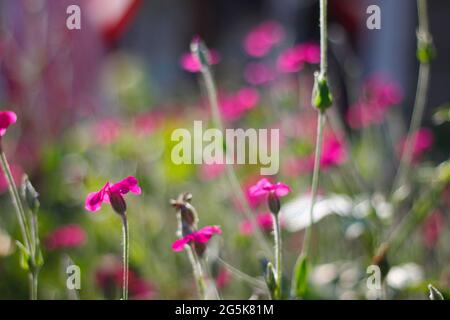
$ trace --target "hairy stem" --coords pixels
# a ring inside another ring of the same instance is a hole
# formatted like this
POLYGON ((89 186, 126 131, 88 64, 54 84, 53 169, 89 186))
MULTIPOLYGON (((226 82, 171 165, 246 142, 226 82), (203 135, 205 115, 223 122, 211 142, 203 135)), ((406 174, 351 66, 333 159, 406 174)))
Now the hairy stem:
MULTIPOLYGON (((430 79, 430 65, 428 61, 421 61, 419 68, 419 73, 414 107, 405 145, 405 147, 400 160, 400 164, 396 174, 392 188, 392 192, 395 192, 397 188, 406 182, 409 173, 412 160, 413 152, 416 141, 415 134, 421 125, 426 105, 430 79)), ((427 9, 427 0, 417 0, 419 25, 418 30, 418 37, 423 36, 430 39, 429 29, 429 25, 427 9)))
POLYGON ((198 292, 199 290, 199 297, 205 300, 207 300, 206 286, 203 272, 202 267, 199 262, 198 257, 195 251, 191 245, 187 246, 186 247, 187 253, 192 266, 194 277, 196 281, 198 292))
POLYGON ((281 300, 282 294, 282 241, 281 236, 280 223, 278 213, 277 215, 273 214, 274 230, 275 255, 276 280, 277 282, 276 298, 281 300))
MULTIPOLYGON (((258 242, 267 255, 272 255, 270 248, 259 227, 258 226, 255 216, 249 206, 238 179, 231 163, 228 148, 225 149, 226 159, 226 172, 232 189, 243 210, 245 216, 251 223, 255 231, 255 236, 258 242)), ((213 120, 217 128, 223 132, 224 128, 219 108, 216 87, 209 67, 202 67, 202 75, 204 79, 209 102, 212 110, 213 120)))
POLYGON ((128 293, 129 271, 129 230, 127 216, 126 212, 125 212, 121 215, 123 224, 122 228, 123 240, 123 276, 122 299, 124 300, 128 300, 128 293))

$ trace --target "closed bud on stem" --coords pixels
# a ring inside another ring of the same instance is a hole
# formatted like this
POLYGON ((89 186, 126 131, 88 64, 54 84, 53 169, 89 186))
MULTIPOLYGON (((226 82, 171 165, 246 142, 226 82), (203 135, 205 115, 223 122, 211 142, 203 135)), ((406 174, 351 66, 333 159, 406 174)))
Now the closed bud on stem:
POLYGON ((267 286, 272 299, 275 299, 276 297, 277 282, 276 281, 274 268, 271 262, 268 262, 266 266, 265 278, 266 284, 267 286))
POLYGON ((329 87, 327 77, 323 73, 317 72, 315 74, 315 81, 312 96, 312 105, 318 109, 322 112, 324 112, 331 106, 333 102, 333 98, 329 87))
POLYGON ((122 216, 125 215, 127 208, 126 202, 121 194, 117 192, 111 192, 110 191, 109 196, 110 203, 115 212, 122 216))
POLYGON ((200 37, 196 36, 192 41, 190 46, 192 54, 197 58, 201 65, 202 70, 210 65, 208 59, 209 53, 207 48, 203 41, 202 41, 200 37))
POLYGON ((21 188, 22 197, 24 198, 30 210, 34 213, 36 213, 40 206, 39 198, 39 194, 35 189, 31 183, 27 176, 24 176, 23 181, 21 188))
POLYGON ((268 197, 268 206, 272 214, 277 215, 279 213, 281 206, 279 198, 275 193, 270 193, 268 197))

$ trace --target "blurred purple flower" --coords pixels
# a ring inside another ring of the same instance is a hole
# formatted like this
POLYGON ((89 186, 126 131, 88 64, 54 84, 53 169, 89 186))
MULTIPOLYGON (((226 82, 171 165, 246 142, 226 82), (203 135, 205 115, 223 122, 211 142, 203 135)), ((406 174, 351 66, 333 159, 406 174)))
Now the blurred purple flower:
POLYGON ((244 73, 244 77, 247 82, 252 85, 261 85, 271 81, 275 79, 276 75, 274 71, 270 67, 263 63, 259 62, 249 62, 245 68, 244 73))
POLYGON ((286 73, 291 73, 300 71, 305 63, 316 64, 320 62, 320 48, 317 44, 311 43, 306 43, 304 44, 300 44, 293 47, 287 49, 281 53, 277 60, 277 68, 279 72, 286 73))
MULTIPOLYGON (((197 57, 196 57, 191 53, 185 53, 181 56, 180 60, 180 64, 183 69, 189 72, 195 73, 200 71, 201 69, 201 65, 197 57)), ((209 64, 213 65, 219 63, 220 59, 220 57, 218 53, 213 49, 212 49, 208 51, 208 60, 209 64)))
POLYGON ((9 127, 17 121, 17 116, 14 112, 10 111, 0 111, 0 137, 4 135, 9 127))
POLYGON ((266 55, 271 50, 273 46, 277 44, 283 40, 285 32, 281 24, 275 21, 267 21, 258 25, 249 32, 246 36, 243 43, 244 48, 247 54, 253 57, 262 57, 266 55))

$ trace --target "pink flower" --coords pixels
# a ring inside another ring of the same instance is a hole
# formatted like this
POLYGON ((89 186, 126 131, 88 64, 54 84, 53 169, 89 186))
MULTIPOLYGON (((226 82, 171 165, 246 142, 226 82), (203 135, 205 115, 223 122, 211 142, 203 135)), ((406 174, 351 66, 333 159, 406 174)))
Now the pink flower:
POLYGON ((347 154, 346 150, 344 145, 340 139, 333 135, 325 136, 323 147, 320 163, 322 169, 328 169, 326 168, 337 166, 341 164, 346 160, 347 154))
POLYGON ((221 175, 224 171, 226 169, 225 164, 203 164, 200 169, 199 176, 200 174, 201 179, 206 180, 211 180, 216 178, 221 175))
POLYGON ((222 289, 228 285, 230 283, 231 279, 231 273, 225 268, 221 268, 216 278, 216 285, 218 289, 222 289))
POLYGON ((268 179, 264 178, 255 183, 257 184, 255 185, 250 187, 249 190, 249 194, 252 196, 260 196, 265 195, 274 194, 278 197, 282 197, 287 195, 291 190, 289 186, 283 183, 279 182, 275 184, 272 184, 268 179))
POLYGON ((86 210, 93 212, 98 211, 101 207, 103 203, 110 203, 116 211, 121 211, 118 213, 123 213, 126 208, 115 208, 115 201, 124 203, 123 196, 129 192, 137 195, 141 195, 141 189, 138 184, 138 180, 134 176, 130 176, 114 184, 107 182, 104 186, 100 191, 96 192, 89 193, 86 200, 85 206, 86 210))
POLYGON ((133 122, 133 128, 139 135, 144 136, 152 134, 161 124, 162 123, 163 115, 157 112, 147 112, 149 113, 144 113, 137 116, 136 117, 133 122))
POLYGON ((119 121, 111 118, 112 119, 104 119, 97 122, 94 127, 94 132, 95 138, 98 144, 104 145, 108 145, 116 141, 120 135, 121 125, 119 121))
POLYGON ((260 97, 259 92, 255 88, 249 87, 240 89, 236 94, 229 94, 223 93, 219 95, 219 105, 221 113, 226 120, 233 120, 237 119, 249 110, 255 107, 259 103, 260 97))
POLYGON ((316 64, 320 62, 320 48, 317 44, 309 43, 300 44, 288 49, 281 53, 277 60, 277 67, 280 72, 284 73, 288 73, 297 72, 302 69, 305 63, 316 64))
POLYGON ((211 238, 215 234, 220 234, 223 232, 219 226, 207 226, 197 231, 195 231, 187 235, 182 238, 175 241, 172 245, 172 250, 176 252, 182 251, 186 245, 192 242, 195 242, 203 244, 207 243, 211 238))
POLYGON ((45 240, 45 245, 48 250, 54 250, 68 248, 72 248, 79 247, 85 244, 86 240, 86 232, 78 225, 72 224, 70 225, 66 225, 58 228, 48 235, 45 240))
POLYGON ((385 115, 389 108, 402 102, 403 96, 402 91, 398 84, 381 76, 377 75, 378 76, 373 76, 366 80, 363 86, 363 91, 357 103, 350 107, 347 114, 347 121, 350 127, 355 129, 364 128, 373 124, 380 124, 384 121, 385 115))
POLYGON ((410 143, 415 143, 412 147, 412 161, 415 162, 419 160, 423 153, 431 148, 433 144, 434 140, 434 136, 432 130, 428 128, 421 128, 410 137, 402 139, 397 149, 400 158, 406 146, 407 140, 410 143))
MULTIPOLYGON (((180 64, 183 69, 189 72, 195 73, 200 71, 201 69, 201 65, 196 56, 195 56, 191 53, 186 53, 181 56, 180 60, 180 64)), ((208 51, 208 61, 210 65, 213 65, 219 63, 220 59, 219 54, 214 50, 212 49, 208 51)))
POLYGON ((0 111, 0 137, 4 135, 9 127, 17 121, 17 116, 14 112, 10 111, 0 111))
POLYGON ((260 62, 250 62, 245 68, 244 73, 244 77, 247 82, 252 85, 259 85, 264 84, 271 81, 275 79, 275 72, 269 67, 267 65, 260 62))
MULTIPOLYGON (((16 186, 21 184, 24 173, 23 169, 19 166, 12 164, 11 163, 10 168, 15 184, 16 182, 16 186)), ((9 186, 9 185, 1 169, 0 170, 0 194, 8 190, 9 186)))
POLYGON ((445 224, 444 217, 441 211, 437 210, 431 214, 425 221, 423 225, 423 238, 425 245, 429 248, 433 248, 436 244, 444 228, 445 224))
MULTIPOLYGON (((264 231, 272 231, 273 229, 273 217, 271 213, 267 212, 268 213, 261 213, 256 216, 256 221, 259 228, 264 231)), ((249 235, 253 233, 253 226, 250 220, 245 220, 240 223, 239 228, 241 234, 244 235, 249 235)))
POLYGON ((258 25, 252 30, 248 33, 244 40, 243 46, 248 55, 255 57, 263 57, 271 50, 273 46, 280 42, 284 37, 284 29, 278 22, 272 21, 267 21, 258 25))

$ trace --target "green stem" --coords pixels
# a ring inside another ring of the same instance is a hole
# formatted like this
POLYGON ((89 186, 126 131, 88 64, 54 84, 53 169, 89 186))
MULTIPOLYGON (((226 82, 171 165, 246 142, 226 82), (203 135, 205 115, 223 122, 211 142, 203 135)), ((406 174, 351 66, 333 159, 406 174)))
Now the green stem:
MULTIPOLYGON (((225 148, 226 160, 226 170, 230 185, 242 208, 245 216, 251 223, 255 232, 255 236, 258 242, 267 255, 273 255, 268 244, 257 223, 255 216, 249 206, 233 167, 231 164, 228 148, 225 148)), ((216 127, 223 132, 224 128, 220 113, 216 87, 209 67, 206 66, 202 68, 202 75, 204 79, 209 102, 211 107, 213 119, 216 127)))
POLYGON ((310 206, 309 215, 310 222, 307 227, 305 233, 303 244, 302 253, 307 256, 309 252, 311 239, 313 231, 314 219, 314 209, 317 197, 318 187, 319 183, 320 169, 320 163, 321 155, 323 140, 323 131, 326 118, 325 114, 319 110, 318 118, 316 143, 314 165, 313 174, 311 188, 311 202, 310 206))
MULTIPOLYGON (((430 75, 430 66, 429 62, 421 62, 419 68, 419 73, 415 101, 411 121, 407 136, 405 147, 400 160, 400 164, 396 174, 392 188, 392 192, 395 192, 397 188, 406 182, 409 173, 412 160, 413 152, 416 139, 414 135, 421 125, 426 105, 427 97, 429 89, 430 75)), ((426 0, 417 0, 418 10, 418 18, 419 22, 418 33, 420 35, 425 35, 426 39, 430 37, 429 32, 429 25, 426 0)))
POLYGON ((121 215, 123 224, 122 228, 123 234, 123 286, 122 299, 124 300, 128 300, 128 292, 129 270, 129 230, 127 216, 126 212, 125 212, 121 215))
POLYGON ((278 215, 273 214, 274 230, 275 255, 275 259, 276 276, 277 286, 276 297, 277 299, 281 299, 282 295, 282 241, 281 234, 280 223, 278 215))
POLYGON ((32 266, 29 266, 30 290, 30 297, 33 301, 37 299, 37 272, 33 271, 35 263, 35 249, 32 243, 29 228, 27 224, 26 216, 22 204, 17 187, 14 181, 5 153, 1 149, 1 144, 0 146, 0 160, 2 168, 8 183, 9 190, 12 200, 13 205, 15 209, 17 216, 23 239, 23 240, 30 255, 32 266))

